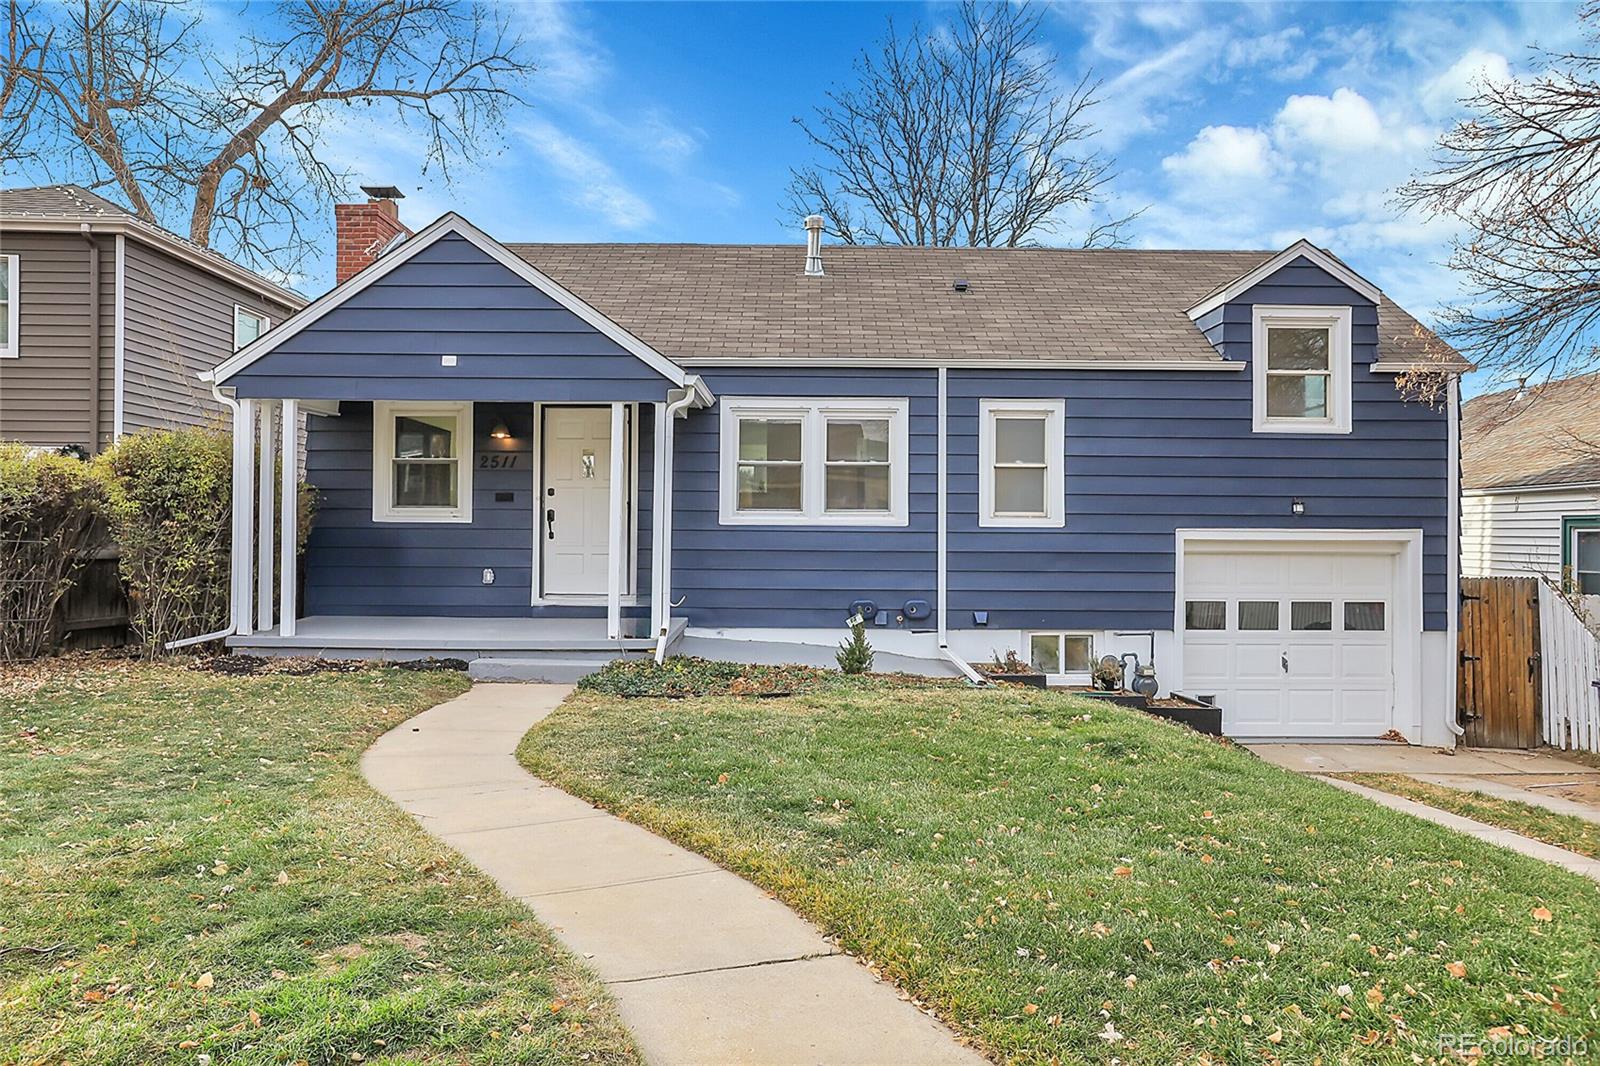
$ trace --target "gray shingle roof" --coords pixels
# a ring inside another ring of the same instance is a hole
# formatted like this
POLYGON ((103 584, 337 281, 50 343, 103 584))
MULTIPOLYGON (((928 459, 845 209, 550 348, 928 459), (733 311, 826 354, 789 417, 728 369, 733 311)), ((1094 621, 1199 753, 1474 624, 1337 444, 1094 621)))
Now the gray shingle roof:
POLYGON ((217 269, 247 275, 261 285, 277 290, 287 305, 298 308, 306 302, 305 298, 285 286, 233 261, 213 250, 140 218, 129 210, 78 185, 60 185, 0 189, 0 226, 7 224, 22 226, 31 221, 48 223, 75 222, 114 222, 137 234, 142 233, 148 236, 146 243, 169 245, 216 264, 217 269))
POLYGON ((1549 487, 1600 482, 1600 372, 1477 397, 1465 402, 1462 411, 1462 451, 1463 487, 1471 489, 1520 487, 1549 487))
MULTIPOLYGON (((1271 258, 1274 251, 1201 251, 1044 249, 967 249, 830 246, 823 250, 826 277, 805 277, 802 245, 560 244, 507 244, 517 254, 666 356, 685 363, 771 360, 1130 362, 1205 364, 1221 359, 1185 313, 1203 297, 1271 258), (951 291, 956 278, 970 282, 965 294, 951 291)), ((1385 298, 1380 307, 1379 360, 1407 362, 1426 356, 1427 334, 1412 317, 1385 298)))

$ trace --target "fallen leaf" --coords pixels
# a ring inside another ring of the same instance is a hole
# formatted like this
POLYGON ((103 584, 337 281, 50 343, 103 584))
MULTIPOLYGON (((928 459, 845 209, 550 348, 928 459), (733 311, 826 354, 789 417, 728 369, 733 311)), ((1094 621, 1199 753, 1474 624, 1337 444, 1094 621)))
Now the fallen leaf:
POLYGON ((85 1001, 97 1003, 105 1001, 107 997, 103 991, 97 990, 89 990, 84 992, 82 997, 85 1001))
POLYGON ((1271 1043, 1276 1044, 1280 1044, 1283 1039, 1283 1033, 1280 1027, 1267 1035, 1266 1039, 1271 1043))
POLYGON ((1115 876, 1122 877, 1132 876, 1133 871, 1131 867, 1120 865, 1114 868, 1113 872, 1115 876))
POLYGON ((1036 1004, 1029 1002, 1022 1009, 1023 1014, 1030 1016, 1036 1014, 1040 1008, 1036 1004))
POLYGON ((1381 1005, 1385 1000, 1385 995, 1377 986, 1373 986, 1366 991, 1365 996, 1367 1002, 1374 1006, 1381 1005))
POLYGON ((277 885, 286 885, 290 883, 290 878, 286 871, 280 871, 277 875, 275 880, 277 885))
POLYGON ((1467 974, 1467 966, 1461 961, 1457 960, 1447 964, 1446 969, 1451 976, 1458 978, 1465 978, 1467 974))
POLYGON ((1123 1034, 1119 1032, 1111 1021, 1108 1021, 1098 1035, 1100 1039, 1109 1043, 1118 1041, 1123 1039, 1123 1034))
POLYGON ((1543 922, 1550 922, 1553 918, 1553 914, 1548 908, 1541 906, 1532 909, 1531 915, 1535 920, 1543 922))
POLYGON ((557 998, 551 1001, 550 1006, 550 1010, 552 1014, 559 1013, 566 1005, 566 1000, 557 998))
POLYGON ((213 974, 208 971, 199 976, 194 983, 194 988, 202 990, 208 990, 214 987, 215 979, 213 974))
POLYGON ((218 861, 211 869, 211 873, 215 876, 223 876, 227 874, 229 870, 229 866, 226 862, 218 861))

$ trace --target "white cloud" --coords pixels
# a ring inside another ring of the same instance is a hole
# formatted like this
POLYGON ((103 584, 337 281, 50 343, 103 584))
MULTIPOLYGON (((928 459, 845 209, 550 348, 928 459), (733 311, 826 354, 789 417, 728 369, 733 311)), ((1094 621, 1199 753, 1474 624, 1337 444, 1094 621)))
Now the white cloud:
POLYGON ((1259 129, 1226 125, 1204 126, 1183 151, 1162 159, 1163 170, 1183 185, 1177 187, 1180 194, 1213 193, 1219 190, 1245 191, 1274 175, 1278 168, 1270 138, 1259 129))
POLYGON ((1312 95, 1291 95, 1274 118, 1274 135, 1278 142, 1291 148, 1306 147, 1323 154, 1348 155, 1378 150, 1385 142, 1384 124, 1370 102, 1358 92, 1342 86, 1330 96, 1312 95))
POLYGON ((524 141, 551 169, 562 183, 565 196, 570 202, 599 214, 607 224, 622 230, 637 230, 653 221, 656 215, 650 205, 630 189, 613 168, 588 146, 546 120, 534 118, 517 126, 517 132, 524 141))
POLYGON ((517 20, 516 25, 522 32, 538 68, 535 80, 535 91, 542 96, 579 99, 592 92, 611 74, 610 54, 575 20, 573 8, 565 2, 537 2, 511 5, 509 9, 517 20))
POLYGON ((1419 97, 1430 116, 1450 116, 1460 110, 1460 101, 1470 96, 1488 84, 1508 82, 1512 80, 1510 65, 1505 56, 1495 52, 1474 48, 1469 50, 1448 69, 1425 84, 1419 97))
POLYGON ((1229 68, 1246 70, 1251 77, 1264 77, 1281 81, 1296 81, 1309 75, 1317 68, 1323 50, 1306 43, 1304 30, 1297 25, 1273 32, 1238 36, 1228 41, 1222 52, 1223 63, 1229 68))

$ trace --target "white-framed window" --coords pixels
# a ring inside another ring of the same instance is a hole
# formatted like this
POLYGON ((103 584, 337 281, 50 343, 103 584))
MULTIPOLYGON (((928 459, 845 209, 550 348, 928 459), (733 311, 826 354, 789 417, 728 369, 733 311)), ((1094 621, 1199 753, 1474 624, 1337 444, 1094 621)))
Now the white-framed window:
POLYGON ((1254 305, 1252 357, 1253 387, 1253 427, 1256 432, 1316 433, 1349 433, 1351 429, 1351 309, 1347 306, 1300 306, 1254 305))
POLYGON ((1573 542, 1571 549, 1573 589, 1579 594, 1600 596, 1600 528, 1575 527, 1572 531, 1573 542))
POLYGON ((1064 400, 1012 400, 980 399, 979 482, 979 525, 986 527, 1059 527, 1065 524, 1063 459, 1064 453, 1064 400))
POLYGON ((265 315, 235 303, 234 308, 234 350, 237 351, 260 337, 270 327, 270 319, 265 315))
POLYGON ((15 358, 20 354, 19 335, 20 318, 19 281, 19 257, 13 254, 0 256, 0 358, 15 358))
POLYGON ((1027 635, 1029 661, 1033 667, 1059 683, 1085 683, 1089 681, 1095 664, 1093 634, 1077 632, 1032 632, 1027 635))
POLYGON ((378 402, 374 404, 373 477, 373 520, 381 522, 471 522, 472 509, 473 408, 471 403, 418 403, 378 402))
POLYGON ((908 402, 904 399, 863 399, 729 398, 720 399, 720 521, 729 524, 906 525, 908 520, 908 402))

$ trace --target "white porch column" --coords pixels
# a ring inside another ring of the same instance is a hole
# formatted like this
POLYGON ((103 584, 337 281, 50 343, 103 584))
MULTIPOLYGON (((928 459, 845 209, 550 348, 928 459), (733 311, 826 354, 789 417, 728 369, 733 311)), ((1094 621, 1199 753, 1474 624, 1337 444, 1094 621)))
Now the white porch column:
POLYGON ((234 633, 250 636, 253 610, 252 589, 253 528, 252 523, 253 494, 255 401, 248 399, 236 400, 232 439, 232 494, 233 518, 230 566, 232 595, 231 622, 234 633))
POLYGON ((275 579, 274 560, 275 496, 276 489, 274 476, 276 459, 274 431, 274 418, 277 406, 272 400, 262 400, 259 405, 260 412, 259 471, 258 485, 256 585, 257 611, 257 627, 263 631, 270 630, 274 623, 274 593, 275 579))
POLYGON ((624 482, 625 404, 618 402, 611 404, 609 532, 607 578, 607 639, 615 640, 621 637, 621 586, 625 557, 624 544, 625 518, 623 511, 625 504, 624 482))
POLYGON ((659 402, 652 405, 654 426, 652 459, 653 487, 651 541, 651 633, 659 637, 668 623, 669 611, 663 600, 665 584, 663 580, 664 536, 667 508, 667 473, 670 462, 667 427, 671 416, 667 414, 667 403, 659 402))
POLYGON ((298 480, 298 404, 296 400, 284 399, 281 404, 282 420, 281 495, 279 636, 292 637, 296 631, 298 480))

